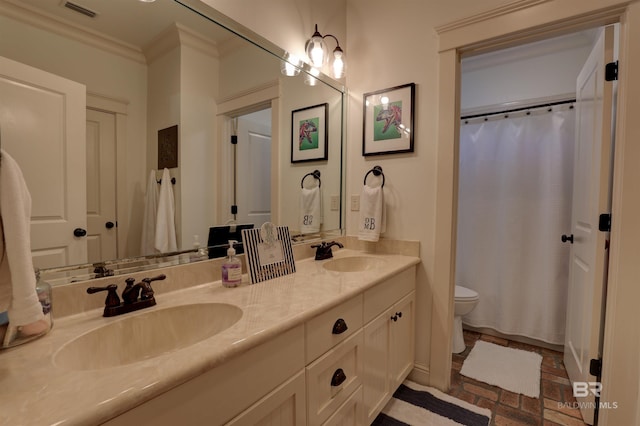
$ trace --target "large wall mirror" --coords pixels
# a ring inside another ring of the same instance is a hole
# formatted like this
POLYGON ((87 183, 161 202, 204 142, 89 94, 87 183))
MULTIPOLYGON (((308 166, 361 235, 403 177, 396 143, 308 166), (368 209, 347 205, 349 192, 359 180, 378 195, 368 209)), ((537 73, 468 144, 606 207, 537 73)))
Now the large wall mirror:
POLYGON ((151 268, 170 263, 210 258, 218 251, 206 249, 194 254, 195 245, 207 246, 211 228, 238 225, 260 226, 265 221, 288 226, 295 241, 340 234, 343 223, 343 179, 344 91, 341 84, 322 75, 314 79, 305 69, 291 77, 282 72, 284 51, 196 0, 159 0, 150 3, 133 0, 0 0, 0 144, 20 165, 32 197, 32 247, 35 266, 52 272, 53 283, 90 278, 106 273, 151 268), (162 180, 162 167, 167 164, 172 180, 177 246, 168 253, 143 246, 144 228, 150 229, 151 215, 145 215, 145 199, 154 181, 162 180), (310 118, 303 111, 312 111, 324 133, 319 145, 326 144, 326 155, 313 155, 297 162, 300 148, 299 121, 310 118), (301 227, 300 190, 320 184, 322 191, 322 224, 318 232, 301 227))

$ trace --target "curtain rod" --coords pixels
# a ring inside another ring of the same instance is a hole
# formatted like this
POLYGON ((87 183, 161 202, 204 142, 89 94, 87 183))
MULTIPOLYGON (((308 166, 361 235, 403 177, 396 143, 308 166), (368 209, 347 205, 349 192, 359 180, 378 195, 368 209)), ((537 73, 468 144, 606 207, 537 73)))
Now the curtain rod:
POLYGON ((561 101, 543 103, 531 105, 524 107, 520 107, 516 108, 484 113, 461 116, 461 120, 471 119, 476 118, 494 115, 503 114, 507 114, 509 113, 523 111, 545 107, 550 107, 569 103, 573 103, 577 100, 574 98, 561 101))

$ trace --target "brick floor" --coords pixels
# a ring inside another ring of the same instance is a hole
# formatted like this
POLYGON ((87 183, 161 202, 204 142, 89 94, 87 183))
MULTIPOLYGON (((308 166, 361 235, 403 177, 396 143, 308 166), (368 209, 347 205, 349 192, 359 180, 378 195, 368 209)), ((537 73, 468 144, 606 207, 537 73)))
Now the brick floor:
POLYGON ((492 420, 489 426, 500 426, 504 425, 517 426, 525 425, 538 426, 585 426, 579 411, 574 406, 575 400, 572 395, 572 391, 563 362, 563 353, 547 349, 465 330, 464 336, 467 349, 461 354, 452 354, 451 388, 448 394, 492 411, 492 420), (459 371, 466 357, 478 339, 505 346, 537 352, 543 356, 541 371, 541 390, 539 399, 524 396, 460 375, 459 371))

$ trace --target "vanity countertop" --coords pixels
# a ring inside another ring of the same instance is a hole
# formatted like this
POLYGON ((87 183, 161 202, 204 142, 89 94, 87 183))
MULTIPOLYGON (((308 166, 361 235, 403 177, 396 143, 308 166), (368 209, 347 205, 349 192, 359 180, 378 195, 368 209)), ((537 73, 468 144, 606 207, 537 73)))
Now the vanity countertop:
MULTIPOLYGON (((245 275, 243 284, 236 288, 224 288, 219 281, 156 296, 157 306, 117 317, 103 318, 102 308, 55 320, 54 327, 48 335, 27 344, 0 352, 0 424, 13 425, 76 425, 99 424, 205 372, 237 354, 241 353, 301 323, 407 268, 420 263, 420 258, 409 256, 365 253, 365 255, 382 259, 374 269, 357 272, 336 272, 325 269, 322 265, 331 260, 319 261, 308 259, 296 262, 296 273, 250 286, 245 275), (86 332, 125 317, 177 305, 210 302, 229 303, 244 310, 241 319, 231 327, 212 337, 182 349, 123 366, 94 370, 78 371, 65 369, 55 365, 53 359, 56 353, 65 343, 86 332)), ((360 251, 348 249, 334 250, 334 258, 363 255, 360 251)))

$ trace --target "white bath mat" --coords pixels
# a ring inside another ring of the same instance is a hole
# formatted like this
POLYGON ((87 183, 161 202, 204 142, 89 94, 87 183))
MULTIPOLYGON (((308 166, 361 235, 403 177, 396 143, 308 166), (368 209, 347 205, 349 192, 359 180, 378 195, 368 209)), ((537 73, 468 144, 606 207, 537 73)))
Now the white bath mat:
POLYGON ((459 374, 496 386, 512 392, 539 399, 542 356, 534 352, 510 348, 478 340, 464 362, 459 374))

